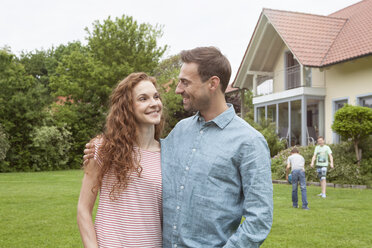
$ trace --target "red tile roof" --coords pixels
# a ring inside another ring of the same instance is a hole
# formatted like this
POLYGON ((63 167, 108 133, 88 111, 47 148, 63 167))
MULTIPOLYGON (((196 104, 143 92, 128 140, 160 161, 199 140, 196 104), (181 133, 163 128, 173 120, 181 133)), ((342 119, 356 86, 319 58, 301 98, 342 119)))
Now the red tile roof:
POLYGON ((263 12, 277 31, 283 40, 299 61, 302 64, 307 66, 320 67, 340 62, 372 53, 372 0, 365 0, 345 8, 328 16, 324 16, 294 12, 266 9, 263 12))
POLYGON ((348 21, 338 36, 322 64, 330 64, 349 59, 366 55, 372 53, 372 0, 365 0, 336 12, 330 15, 330 17, 336 17, 347 18, 348 21))

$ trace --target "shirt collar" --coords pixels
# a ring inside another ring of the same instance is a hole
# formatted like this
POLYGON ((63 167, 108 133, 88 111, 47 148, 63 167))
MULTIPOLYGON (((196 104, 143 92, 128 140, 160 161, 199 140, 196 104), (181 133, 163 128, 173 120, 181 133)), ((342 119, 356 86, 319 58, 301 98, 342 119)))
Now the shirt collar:
MULTIPOLYGON (((222 113, 209 122, 214 122, 219 128, 224 129, 230 122, 234 117, 236 115, 232 104, 228 103, 227 102, 228 109, 226 110, 222 113)), ((199 110, 195 115, 194 119, 195 118, 197 118, 198 121, 204 121, 204 118, 201 116, 199 110)))

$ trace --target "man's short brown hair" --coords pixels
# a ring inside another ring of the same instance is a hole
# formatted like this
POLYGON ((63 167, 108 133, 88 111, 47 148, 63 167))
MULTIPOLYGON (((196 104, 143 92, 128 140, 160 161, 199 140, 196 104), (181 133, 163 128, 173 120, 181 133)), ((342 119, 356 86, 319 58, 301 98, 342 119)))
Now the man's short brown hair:
POLYGON ((299 151, 296 147, 292 149, 291 153, 299 153, 299 151))
POLYGON ((227 58, 223 55, 219 49, 211 46, 212 47, 199 47, 189 50, 184 50, 180 52, 181 59, 183 63, 194 63, 198 64, 198 73, 203 83, 213 76, 219 77, 222 92, 224 93, 226 89, 230 79, 231 73, 231 67, 230 63, 227 58))

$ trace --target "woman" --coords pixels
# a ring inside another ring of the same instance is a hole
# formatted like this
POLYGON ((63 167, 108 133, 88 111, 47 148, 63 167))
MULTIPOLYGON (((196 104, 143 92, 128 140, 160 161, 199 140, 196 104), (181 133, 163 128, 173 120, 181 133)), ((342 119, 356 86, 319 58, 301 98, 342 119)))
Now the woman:
POLYGON ((162 243, 161 228, 161 192, 160 144, 159 140, 164 121, 162 114, 162 104, 159 94, 156 89, 156 82, 154 78, 148 76, 144 73, 133 73, 121 81, 111 95, 110 102, 110 109, 106 121, 105 131, 95 142, 95 159, 91 159, 84 168, 85 172, 79 199, 77 219, 84 247, 161 247, 162 243), (98 190, 100 191, 98 207, 94 226, 92 219, 92 211, 95 203, 98 190))

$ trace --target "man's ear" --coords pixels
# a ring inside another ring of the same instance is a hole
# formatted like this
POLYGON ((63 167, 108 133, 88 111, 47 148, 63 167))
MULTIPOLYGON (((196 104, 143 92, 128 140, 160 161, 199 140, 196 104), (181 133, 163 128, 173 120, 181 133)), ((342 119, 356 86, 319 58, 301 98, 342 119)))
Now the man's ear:
POLYGON ((212 76, 209 80, 209 86, 210 90, 214 91, 219 90, 221 90, 220 85, 220 81, 219 77, 215 76, 212 76))

